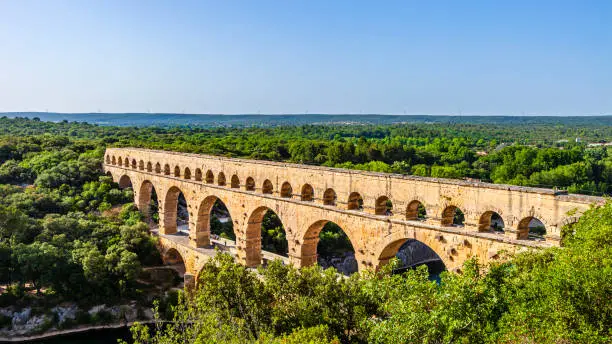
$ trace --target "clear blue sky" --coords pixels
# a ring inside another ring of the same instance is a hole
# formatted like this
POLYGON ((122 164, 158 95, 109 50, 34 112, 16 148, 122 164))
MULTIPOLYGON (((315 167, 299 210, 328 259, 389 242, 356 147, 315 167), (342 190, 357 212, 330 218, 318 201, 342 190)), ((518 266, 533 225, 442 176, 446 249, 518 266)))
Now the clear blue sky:
POLYGON ((433 1, 320 1, 316 0, 120 1, 0 0, 0 111, 115 112, 254 113, 356 113, 556 115, 612 114, 612 1, 433 1))

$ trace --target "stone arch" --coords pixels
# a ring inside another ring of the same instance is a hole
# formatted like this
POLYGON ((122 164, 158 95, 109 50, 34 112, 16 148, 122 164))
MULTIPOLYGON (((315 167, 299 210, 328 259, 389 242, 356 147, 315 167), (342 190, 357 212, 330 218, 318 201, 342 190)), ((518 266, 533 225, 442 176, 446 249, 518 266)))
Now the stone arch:
POLYGON ((195 174, 194 176, 196 181, 202 181, 202 170, 200 168, 196 168, 195 170, 195 174))
POLYGON ((350 210, 363 210, 363 199, 361 195, 357 192, 352 192, 349 196, 347 205, 347 209, 350 210))
POLYGON ((155 169, 155 173, 159 174, 160 172, 161 174, 161 166, 159 162, 157 164, 156 162, 155 169))
POLYGON ((505 227, 505 223, 499 212, 492 210, 488 210, 481 215, 479 219, 478 228, 479 232, 495 231, 499 231, 504 232, 503 228, 505 227))
POLYGON ((132 159, 131 164, 131 168, 136 169, 137 167, 137 163, 136 159, 132 159))
POLYGON ((124 160, 124 166, 126 167, 130 167, 130 163, 128 158, 126 157, 124 160))
POLYGON ((461 209, 454 205, 448 205, 443 211, 441 215, 441 225, 446 227, 455 226, 464 226, 464 222, 463 213, 461 209))
POLYGON ((118 166, 123 166, 123 161, 122 157, 119 157, 118 160, 118 166))
MULTIPOLYGON (((266 213, 271 209, 265 206, 260 206, 251 212, 247 222, 246 229, 244 233, 245 235, 243 239, 242 256, 245 265, 249 267, 254 267, 260 265, 262 261, 262 251, 261 244, 262 246, 261 228, 263 219, 266 213)), ((283 220, 279 218, 281 224, 283 220)))
POLYGON ((183 264, 183 267, 185 267, 185 260, 181 254, 177 249, 173 248, 168 248, 164 253, 162 257, 162 259, 164 263, 164 265, 170 265, 183 264))
POLYGON ((150 161, 148 162, 147 163, 146 168, 147 172, 152 172, 153 169, 152 164, 150 161))
POLYGON ((120 188, 122 189, 130 187, 133 185, 130 177, 126 174, 125 174, 121 176, 118 183, 120 188))
POLYGON ((177 166, 179 165, 175 166, 174 171, 174 177, 180 177, 181 175, 181 170, 179 166, 177 166))
POLYGON ((155 193, 155 188, 151 181, 145 179, 141 184, 138 194, 138 201, 137 199, 138 204, 137 204, 140 211, 144 214, 146 218, 150 218, 151 205, 152 197, 153 193, 155 193))
POLYGON ((162 254, 162 260, 165 266, 171 266, 178 274, 182 278, 187 272, 187 265, 186 261, 181 253, 177 249, 173 248, 169 248, 162 254))
POLYGON ((400 235, 397 237, 392 237, 390 241, 386 244, 377 256, 378 258, 378 264, 375 269, 378 270, 383 266, 387 264, 391 259, 396 257, 401 247, 410 240, 419 242, 429 248, 437 257, 442 263, 446 269, 450 266, 445 254, 435 245, 430 245, 424 241, 418 240, 414 238, 403 237, 400 235))
POLYGON ((337 197, 335 190, 331 188, 329 188, 325 190, 323 197, 323 204, 326 205, 335 206, 337 197))
MULTIPOLYGON (((228 204, 216 195, 210 195, 205 198, 200 204, 198 209, 198 213, 196 221, 196 226, 194 235, 192 237, 192 241, 194 241, 195 247, 205 247, 210 245, 211 227, 211 214, 213 207, 218 200, 224 204, 222 205, 228 204)), ((228 208, 226 207, 228 211, 230 218, 233 218, 228 208)))
POLYGON ((305 232, 298 252, 299 258, 299 267, 304 267, 311 266, 318 262, 319 254, 318 249, 319 251, 320 234, 324 228, 329 223, 334 223, 347 237, 353 252, 355 252, 356 242, 349 231, 347 231, 344 225, 325 219, 323 220, 319 220, 311 224, 305 232))
POLYGON ((233 174, 231 180, 231 188, 240 188, 240 182, 239 177, 235 174, 233 174))
POLYGON ((301 201, 307 201, 309 202, 314 201, 314 191, 313 187, 310 184, 306 183, 308 184, 304 184, 301 189, 301 201))
POLYGON ((406 212, 406 220, 424 220, 427 218, 427 214, 426 209, 421 201, 417 200, 413 200, 407 205, 406 212))
POLYGON ((290 198, 292 197, 293 191, 290 183, 286 181, 281 186, 280 196, 284 198, 290 198))
POLYGON ((211 170, 207 170, 206 175, 206 183, 209 184, 213 184, 214 182, 214 175, 212 171, 211 170))
POLYGON ((183 175, 184 179, 191 179, 191 172, 189 168, 187 167, 185 167, 184 173, 183 175))
MULTIPOLYGON (((182 194, 185 196, 184 192, 176 186, 172 186, 167 192, 164 198, 164 202, 163 211, 164 211, 163 224, 164 234, 172 234, 177 232, 177 224, 179 199, 179 195, 182 194)), ((188 201, 185 199, 186 203, 188 201)), ((186 205, 189 207, 189 204, 186 205)))
POLYGON ((169 164, 165 164, 164 167, 164 175, 170 175, 170 166, 169 164))
POLYGON ((265 179, 263 184, 262 187, 262 193, 267 194, 272 194, 273 192, 273 185, 271 181, 267 179, 265 179))
POLYGON ((105 158, 105 162, 106 164, 110 164, 111 160, 110 156, 108 155, 106 155, 105 158))
POLYGON ((112 165, 116 165, 117 163, 115 156, 112 156, 111 161, 112 165))
POLYGON ((383 195, 379 197, 378 197, 375 202, 375 214, 378 215, 383 215, 387 216, 392 215, 392 205, 391 201, 387 196, 383 195))
POLYGON ((224 172, 219 172, 217 178, 217 182, 218 186, 225 186, 226 184, 226 178, 224 172))
POLYGON ((143 160, 140 160, 138 164, 138 169, 140 170, 144 170, 145 167, 144 162, 143 160))
POLYGON ((255 182, 253 178, 251 177, 249 177, 246 179, 245 188, 247 191, 255 191, 255 182))
POLYGON ((528 239, 537 240, 543 240, 546 233, 546 224, 540 218, 533 216, 527 216, 522 219, 518 224, 517 229, 517 239, 524 240, 528 239))

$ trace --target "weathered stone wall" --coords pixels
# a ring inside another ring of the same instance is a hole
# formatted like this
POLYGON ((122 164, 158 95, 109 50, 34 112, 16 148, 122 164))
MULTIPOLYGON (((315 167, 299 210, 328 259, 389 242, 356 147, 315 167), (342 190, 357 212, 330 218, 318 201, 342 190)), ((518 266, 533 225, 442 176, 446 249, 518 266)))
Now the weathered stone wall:
MULTIPOLYGON (((272 209, 282 221, 287 235, 290 259, 295 265, 304 266, 316 262, 316 248, 319 232, 326 221, 333 221, 343 229, 351 240, 360 269, 378 267, 388 261, 407 238, 414 238, 430 246, 442 259, 449 270, 456 269, 469 257, 476 256, 484 263, 497 257, 499 251, 506 250, 511 252, 529 247, 557 245, 562 225, 572 222, 593 203, 603 203, 603 198, 565 194, 551 190, 452 180, 397 175, 290 164, 128 148, 110 148, 106 151, 104 168, 118 182, 126 183, 126 177, 132 182, 138 207, 146 210, 153 186, 159 198, 160 234, 176 233, 176 204, 179 191, 185 196, 190 217, 190 244, 194 247, 202 247, 210 244, 209 217, 211 208, 217 198, 223 201, 230 212, 237 238, 238 259, 249 267, 261 263, 260 223, 266 210, 272 209), (544 242, 525 240, 526 223, 532 216, 545 223, 548 239, 544 242), (449 226, 443 210, 455 205, 465 213, 465 227, 449 226), (492 211, 499 213, 505 224, 505 235, 490 233, 485 219, 492 211), (412 220, 408 205, 415 200, 421 202, 429 215, 425 221, 412 220), (349 210, 349 196, 357 191, 363 200, 363 210, 349 210), (387 198, 393 202, 393 213, 381 212, 381 204, 387 198), (291 185, 292 193, 289 197, 280 191, 286 181, 291 185), (335 193, 336 197, 323 197, 335 193)), ((189 269, 198 269, 196 265, 190 264, 189 269)))

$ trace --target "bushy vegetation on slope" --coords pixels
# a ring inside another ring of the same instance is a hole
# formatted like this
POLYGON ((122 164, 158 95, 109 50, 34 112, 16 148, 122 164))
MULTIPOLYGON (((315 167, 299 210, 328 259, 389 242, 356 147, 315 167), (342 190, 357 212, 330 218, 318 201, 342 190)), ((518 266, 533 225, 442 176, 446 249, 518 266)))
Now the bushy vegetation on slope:
POLYGON ((166 326, 157 326, 157 332, 151 333, 147 326, 134 326, 133 331, 136 343, 404 343, 608 343, 612 337, 612 203, 589 211, 569 229, 565 247, 522 253, 509 260, 484 267, 473 261, 466 262, 462 274, 443 273, 440 284, 430 281, 425 266, 401 275, 390 275, 390 268, 378 273, 355 274, 348 278, 339 278, 332 269, 323 270, 319 267, 299 269, 276 262, 256 273, 234 263, 231 257, 221 254, 206 264, 199 277, 199 287, 194 293, 183 298, 175 309, 173 321, 166 326))

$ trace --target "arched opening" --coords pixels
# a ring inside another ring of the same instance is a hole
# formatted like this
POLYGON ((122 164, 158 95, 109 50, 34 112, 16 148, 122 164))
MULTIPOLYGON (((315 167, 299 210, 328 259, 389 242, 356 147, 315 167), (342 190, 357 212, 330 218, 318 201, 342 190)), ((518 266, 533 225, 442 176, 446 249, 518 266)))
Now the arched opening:
POLYGON ((191 172, 189 168, 187 166, 184 171, 183 177, 185 178, 183 179, 191 179, 191 172))
POLYGON ((175 166, 174 171, 174 177, 180 177, 181 173, 181 170, 179 166, 175 166))
POLYGON ((119 186, 121 189, 130 188, 132 187, 132 183, 130 177, 127 175, 122 175, 119 180, 119 186))
POLYGON ((159 222, 158 201, 156 190, 151 182, 146 179, 141 185, 139 194, 138 203, 138 207, 148 221, 153 224, 157 224, 159 222))
POLYGON ((530 216, 523 219, 519 222, 518 229, 518 239, 540 240, 538 241, 545 240, 546 230, 544 223, 536 217, 530 216))
MULTIPOLYGON (((124 166, 126 167, 130 167, 129 159, 126 157, 124 160, 124 166)), ((134 168, 136 167, 135 164, 135 159, 134 162, 134 168)))
POLYGON ((213 184, 214 182, 214 175, 212 171, 210 170, 209 169, 206 173, 206 183, 209 184, 213 184))
POLYGON ((118 164, 119 166, 123 166, 123 160, 120 156, 118 159, 118 164))
POLYGON ((226 184, 226 178, 224 173, 223 172, 219 172, 217 179, 217 184, 220 186, 225 186, 226 184))
POLYGON ((378 197, 375 203, 375 214, 378 215, 383 215, 388 216, 392 215, 392 201, 386 196, 382 196, 378 197))
POLYGON ((201 203, 198 213, 198 217, 196 225, 196 243, 197 247, 203 247, 210 244, 218 247, 222 250, 229 250, 230 247, 234 247, 236 238, 233 227, 233 223, 229 211, 223 202, 217 196, 208 196, 201 203))
POLYGON ((109 155, 106 155, 105 159, 105 163, 108 164, 110 164, 111 160, 109 155))
POLYGON ((112 156, 111 161, 112 164, 115 165, 117 164, 115 156, 112 156))
POLYGON ((326 205, 335 206, 336 204, 336 202, 337 196, 335 192, 332 188, 329 188, 325 190, 323 197, 323 204, 326 205))
POLYGON ((138 164, 138 169, 140 170, 144 170, 145 167, 144 162, 143 160, 140 160, 138 164))
POLYGON ((153 169, 152 164, 151 162, 147 162, 147 166, 146 168, 147 172, 152 172, 153 169))
POLYGON ((317 263, 324 268, 334 267, 339 272, 348 275, 352 274, 358 270, 358 264, 355 258, 355 252, 352 244, 348 237, 341 227, 332 221, 322 220, 316 222, 309 227, 305 235, 301 248, 301 266, 309 266, 317 263))
POLYGON ((174 277, 180 279, 172 284, 178 287, 183 287, 183 279, 185 275, 186 271, 186 267, 185 262, 183 258, 179 252, 173 248, 169 248, 165 253, 162 258, 164 265, 170 268, 176 272, 178 276, 174 277))
POLYGON ((233 175, 231 179, 231 188, 240 188, 240 181, 237 175, 233 175))
POLYGON ((160 172, 161 174, 161 167, 160 163, 156 163, 155 168, 155 173, 159 174, 160 172))
POLYGON ((314 201, 314 191, 313 187, 309 184, 305 184, 302 186, 301 193, 301 200, 304 201, 314 201))
POLYGON ((267 179, 266 179, 263 184, 262 189, 262 193, 267 194, 272 194, 273 192, 273 185, 271 181, 267 179))
POLYGON ((280 192, 281 197, 286 198, 291 198, 293 193, 293 191, 290 183, 288 182, 284 182, 281 187, 281 194, 280 192))
POLYGON ((277 214, 273 210, 268 209, 262 220, 261 226, 262 250, 286 257, 288 257, 288 244, 283 224, 277 214))
POLYGON ((253 178, 252 177, 248 177, 246 180, 245 189, 248 191, 254 191, 255 189, 255 182, 253 178))
POLYGON ((452 205, 446 207, 442 213, 441 225, 444 226, 451 227, 449 226, 463 227, 464 223, 465 217, 463 213, 458 207, 452 205))
POLYGON ((170 175, 170 168, 169 164, 165 164, 164 167, 164 174, 166 175, 170 175))
POLYGON ((195 180, 198 181, 202 181, 202 172, 200 168, 196 168, 195 173, 195 180))
POLYGON ((359 211, 363 210, 363 200, 361 196, 358 192, 352 192, 349 196, 347 207, 348 210, 359 210, 359 211))
POLYGON ((178 187, 174 186, 169 189, 169 190, 165 198, 164 207, 164 229, 167 234, 175 233, 179 231, 183 233, 188 232, 189 228, 188 229, 189 217, 188 206, 184 195, 178 187))
POLYGON ((484 232, 490 231, 491 232, 499 232, 504 233, 504 222, 500 215, 496 212, 492 211, 486 211, 480 218, 478 227, 479 231, 484 232))
MULTIPOLYGON (((256 209, 249 217, 246 232, 246 265, 250 267, 258 265, 262 263, 263 251, 286 257, 288 256, 288 245, 283 225, 279 217, 269 208, 263 206, 256 209)), ((275 259, 272 255, 269 259, 275 259)), ((262 264, 266 265, 265 259, 262 264)))
POLYGON ((136 159, 132 159, 131 166, 131 168, 136 169, 137 167, 137 163, 136 159))
POLYGON ((423 221, 426 219, 427 215, 426 210, 422 203, 418 200, 414 200, 408 204, 406 212, 406 219, 409 220, 413 220, 411 221, 418 220, 423 221))
POLYGON ((393 273, 403 273, 410 269, 414 269, 422 265, 426 265, 428 269, 430 280, 435 280, 439 281, 439 275, 446 270, 446 266, 441 258, 432 248, 420 241, 410 238, 404 238, 395 241, 386 246, 379 258, 379 268, 387 263, 393 258, 397 258, 399 262, 398 266, 394 267, 393 273))

